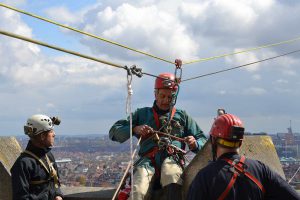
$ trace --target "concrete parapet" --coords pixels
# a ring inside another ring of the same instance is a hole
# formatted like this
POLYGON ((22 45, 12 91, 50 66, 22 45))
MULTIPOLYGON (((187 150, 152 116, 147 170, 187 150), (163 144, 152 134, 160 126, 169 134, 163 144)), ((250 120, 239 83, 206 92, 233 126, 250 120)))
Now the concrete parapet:
POLYGON ((0 137, 0 199, 3 200, 10 200, 12 199, 11 178, 10 170, 15 161, 20 154, 22 150, 19 144, 15 138, 13 137, 0 137))
MULTIPOLYGON (((15 137, 0 137, 0 200, 11 200, 12 195, 11 187, 10 170, 13 164, 21 152, 21 148, 15 137)), ((268 136, 247 136, 242 146, 241 153, 247 156, 247 157, 257 159, 267 164, 284 178, 284 174, 274 146, 270 137, 268 136)), ((65 196, 64 200, 108 200, 112 198, 115 191, 115 188, 87 187, 63 187, 61 188, 65 196)), ((199 170, 207 165, 208 162, 211 158, 211 149, 208 141, 204 147, 194 158, 184 172, 183 177, 184 181, 183 188, 183 195, 185 196, 188 190, 189 185, 199 170)), ((162 199, 164 198, 163 192, 152 195, 154 200, 162 199)))
POLYGON ((115 189, 113 188, 93 187, 62 187, 61 189, 65 196, 64 200, 111 200, 115 191, 115 189))

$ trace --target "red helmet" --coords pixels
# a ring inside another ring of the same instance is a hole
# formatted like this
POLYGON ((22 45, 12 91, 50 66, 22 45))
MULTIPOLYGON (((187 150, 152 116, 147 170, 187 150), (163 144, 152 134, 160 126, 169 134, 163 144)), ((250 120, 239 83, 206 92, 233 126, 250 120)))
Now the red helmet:
POLYGON ((168 73, 162 73, 156 78, 155 83, 155 89, 177 89, 173 87, 175 87, 175 78, 174 74, 168 73))
POLYGON ((215 120, 210 131, 210 135, 216 138, 222 138, 228 140, 242 140, 244 135, 244 127, 242 122, 237 116, 230 114, 225 114, 218 116, 215 120))

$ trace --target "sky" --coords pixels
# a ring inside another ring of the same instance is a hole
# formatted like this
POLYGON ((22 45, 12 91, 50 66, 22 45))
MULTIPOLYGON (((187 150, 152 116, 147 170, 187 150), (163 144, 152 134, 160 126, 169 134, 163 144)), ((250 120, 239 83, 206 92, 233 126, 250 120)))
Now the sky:
MULTIPOLYGON (((52 0, 47 1, 29 0, 0 0, 0 2, 55 21, 157 56, 172 61, 178 58, 185 62, 239 51, 250 48, 292 39, 300 36, 300 1, 266 0, 262 1, 246 0, 201 0, 166 0, 162 1, 150 0, 129 1, 117 0, 112 1, 102 0, 66 0, 62 1, 52 0)), ((24 125, 28 117, 34 114, 42 114, 61 117, 62 123, 56 129, 56 133, 63 135, 86 134, 108 134, 109 129, 115 121, 126 117, 127 75, 125 70, 95 62, 26 42, 0 35, 0 136, 22 135, 24 125)), ((291 123, 294 132, 300 132, 300 110, 299 106, 300 92, 300 52, 224 73, 209 76, 181 83, 176 107, 184 110, 195 119, 204 132, 208 133, 218 108, 223 108, 229 113, 235 114, 241 118, 248 132, 265 132, 269 133, 286 132, 291 123)), ((144 72, 156 75, 163 72, 175 73, 175 66, 104 42, 45 22, 5 8, 0 7, 0 29, 31 38, 97 58, 125 66, 137 65, 144 72)), ((187 65, 182 66, 182 79, 189 78, 275 56, 300 49, 299 41, 292 43, 187 65)), ((131 104, 132 111, 140 107, 152 106, 154 98, 153 92, 154 78, 145 75, 141 78, 134 76, 132 82, 133 94, 131 104)))

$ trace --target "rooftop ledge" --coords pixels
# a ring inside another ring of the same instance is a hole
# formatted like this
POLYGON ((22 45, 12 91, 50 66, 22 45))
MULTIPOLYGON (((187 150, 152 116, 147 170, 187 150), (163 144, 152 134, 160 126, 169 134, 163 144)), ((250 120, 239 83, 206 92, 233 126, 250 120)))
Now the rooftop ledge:
POLYGON ((116 189, 115 188, 101 187, 62 187, 61 189, 65 196, 64 200, 111 200, 113 196, 116 189))

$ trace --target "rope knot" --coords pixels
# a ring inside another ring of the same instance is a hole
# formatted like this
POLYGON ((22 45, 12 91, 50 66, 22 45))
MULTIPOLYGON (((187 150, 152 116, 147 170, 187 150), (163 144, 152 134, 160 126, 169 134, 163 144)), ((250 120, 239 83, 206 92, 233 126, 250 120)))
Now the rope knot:
POLYGON ((128 95, 133 95, 133 90, 131 84, 129 84, 127 85, 128 95))

